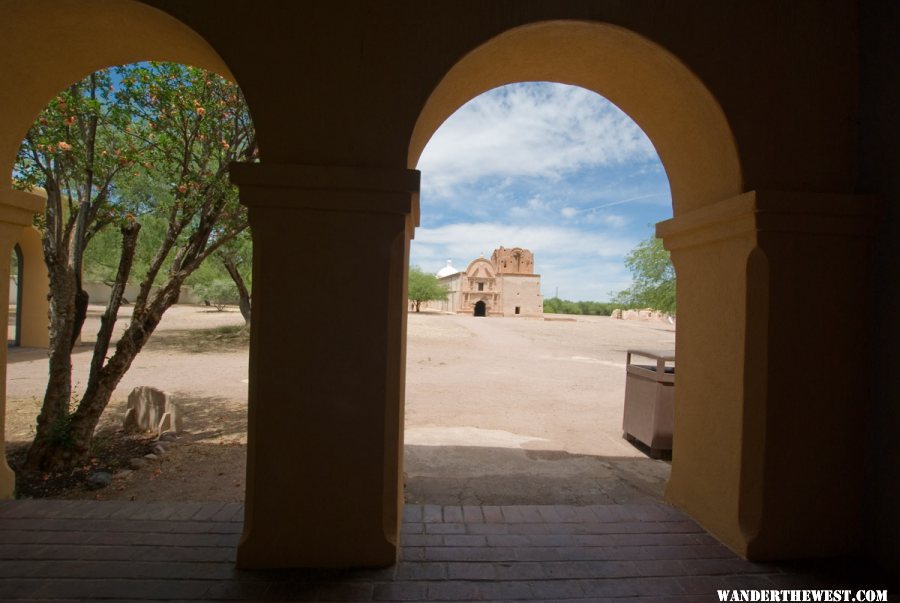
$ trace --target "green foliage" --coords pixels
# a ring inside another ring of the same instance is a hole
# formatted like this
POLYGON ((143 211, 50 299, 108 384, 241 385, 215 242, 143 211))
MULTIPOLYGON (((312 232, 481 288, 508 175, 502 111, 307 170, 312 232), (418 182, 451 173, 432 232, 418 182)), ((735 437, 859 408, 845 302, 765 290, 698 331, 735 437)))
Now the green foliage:
POLYGON ((238 293, 236 285, 231 279, 226 276, 225 278, 219 278, 197 283, 192 286, 192 290, 197 296, 215 306, 219 311, 223 311, 226 305, 235 304, 238 302, 238 293))
POLYGON ((408 299, 416 303, 416 311, 418 311, 421 302, 443 300, 447 299, 448 293, 447 288, 439 283, 437 277, 432 274, 424 272, 417 266, 411 266, 409 270, 408 287, 408 299))
POLYGON ((74 84, 59 94, 43 109, 21 145, 14 174, 16 187, 27 189, 47 184, 46 173, 51 172, 63 195, 67 196, 69 215, 73 212, 74 205, 91 195, 97 195, 103 202, 97 206, 97 220, 108 223, 108 202, 115 185, 114 180, 120 172, 133 164, 144 147, 128 132, 131 116, 116 100, 115 87, 112 83, 112 70, 101 70, 74 84), (96 190, 86 190, 84 186, 84 173, 87 166, 92 170, 96 190), (96 130, 90 127, 96 123, 96 130))
POLYGON ((671 261, 669 252, 663 247, 662 240, 652 236, 638 245, 625 257, 625 263, 632 274, 633 283, 630 288, 615 294, 613 302, 625 307, 636 308, 650 308, 671 314, 675 314, 676 304, 675 292, 676 288, 675 272, 671 261))
POLYGON ((170 63, 142 63, 98 71, 58 94, 41 113, 20 147, 13 175, 17 189, 44 188, 48 196, 43 215, 34 222, 42 232, 44 258, 50 279, 50 376, 41 412, 50 419, 40 423, 26 462, 29 468, 65 466, 85 455, 92 434, 113 390, 160 321, 159 317, 175 302, 186 279, 223 246, 247 228, 247 214, 227 176, 230 163, 257 160, 256 138, 247 106, 236 85, 204 70, 170 63), (129 282, 140 285, 122 341, 131 342, 108 355, 121 297, 112 295, 97 333, 87 387, 75 413, 62 417, 71 392, 71 347, 82 329, 89 300, 82 288, 82 276, 120 285, 129 282), (59 447, 71 444, 78 449, 74 455, 59 455, 59 447))
POLYGON ((621 307, 617 304, 606 302, 584 301, 576 301, 563 300, 557 297, 544 300, 543 307, 544 313, 583 315, 588 315, 609 316, 614 308, 621 307))

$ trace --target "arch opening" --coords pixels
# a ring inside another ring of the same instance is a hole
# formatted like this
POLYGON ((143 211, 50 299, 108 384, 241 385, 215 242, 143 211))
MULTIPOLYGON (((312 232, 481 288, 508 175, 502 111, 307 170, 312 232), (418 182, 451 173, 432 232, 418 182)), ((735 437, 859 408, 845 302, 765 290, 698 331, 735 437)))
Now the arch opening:
MULTIPOLYGON (((23 82, 0 128, 2 164, 12 174, 18 145, 48 102, 53 102, 61 90, 107 66, 144 64, 150 60, 165 65, 189 65, 234 81, 229 69, 211 46, 194 31, 165 13, 138 2, 124 0, 91 7, 71 5, 24 5, 15 9, 17 16, 4 23, 16 24, 2 42, 19 49, 6 56, 22 62, 22 67, 12 70, 40 74, 23 82), (39 28, 56 41, 55 52, 25 35, 39 28), (61 55, 58 51, 59 44, 67 44, 76 31, 93 41, 89 48, 73 42, 67 47, 70 51, 61 55), (40 27, 29 28, 27 24, 40 22, 40 27), (52 19, 48 19, 48 11, 52 12, 52 19), (80 26, 73 29, 72 22, 80 26)), ((246 399, 247 379, 239 379, 247 371, 245 366, 233 371, 235 385, 224 390, 215 386, 207 401, 213 404, 220 402, 227 396, 244 397, 244 408, 226 408, 224 421, 228 426, 224 434, 246 435, 246 399)), ((173 344, 179 333, 209 326, 217 329, 206 336, 200 347, 208 347, 225 336, 225 347, 233 345, 231 339, 241 339, 246 346, 246 336, 220 332, 221 320, 202 320, 209 311, 196 306, 197 320, 177 317, 167 342, 160 342, 157 351, 173 344)), ((110 287, 101 275, 91 274, 96 282, 83 282, 95 305, 88 307, 84 333, 92 335, 103 327, 97 325, 111 294, 110 287)), ((125 310, 120 317, 120 324, 127 321, 131 305, 141 294, 139 284, 129 283, 121 301, 125 310)), ((17 199, 33 194, 11 189, 8 182, 0 188, 0 202, 17 205, 17 199)), ((26 257, 24 265, 40 264, 45 276, 47 271, 38 253, 38 262, 26 257)), ((3 479, 0 496, 12 491, 12 483, 3 479)), ((119 389, 136 385, 134 379, 126 376, 119 389)), ((117 245, 122 235, 113 226, 112 243, 117 245)), ((184 290, 181 301, 204 301, 193 299, 189 290, 184 290)), ((183 405, 202 405, 204 400, 181 400, 183 405)), ((236 471, 243 486, 242 454, 236 471)), ((154 219, 153 209, 141 208, 146 219, 154 219)), ((244 320, 232 309, 239 323, 233 331, 239 331, 244 320)), ((166 380, 158 376, 154 385, 164 388, 166 380)), ((154 300, 161 289, 155 286, 149 297, 154 300)), ((145 231, 151 230, 139 214, 135 211, 145 231)), ((234 141, 223 139, 222 147, 234 146, 234 141)), ((150 257, 139 257, 136 263, 152 261, 150 257)), ((117 268, 105 266, 114 278, 117 268)), ((31 309, 26 300, 18 309, 31 309)), ((233 483, 222 492, 235 492, 233 483)), ((42 329, 46 338, 46 310, 42 329)), ((121 421, 120 417, 114 417, 103 423, 121 421)), ((114 78, 111 85, 120 86, 121 82, 114 78)), ((42 397, 45 389, 39 388, 37 396, 42 397)), ((213 373, 203 370, 215 380, 213 373)), ((75 347, 86 345, 83 340, 75 347)), ((42 295, 46 299, 46 286, 42 295)), ((223 270, 224 279, 229 275, 223 270)), ((1 404, 0 412, 6 412, 1 404)))
POLYGON ((15 309, 10 318, 14 320, 13 333, 12 337, 8 338, 10 344, 17 347, 21 345, 22 337, 22 319, 23 299, 24 273, 25 267, 21 246, 17 242, 13 248, 13 252, 11 256, 10 279, 10 288, 12 289, 9 300, 15 304, 15 309))
POLYGON ((646 223, 671 217, 669 185, 658 157, 641 129, 607 100, 583 87, 528 81, 493 89, 469 102, 444 123, 421 158, 420 228, 411 248, 412 263, 434 273, 449 292, 448 299, 425 304, 423 312, 408 316, 407 410, 406 436, 406 492, 410 502, 433 504, 480 500, 484 504, 603 504, 611 501, 606 493, 621 487, 631 502, 659 500, 669 471, 667 462, 654 460, 622 437, 625 358, 621 348, 674 346, 674 327, 667 322, 622 321, 592 313, 610 314, 609 291, 625 289, 631 281, 624 263, 625 253, 650 234, 646 223), (597 469, 601 466, 640 466, 651 485, 638 493, 635 484, 597 469), (630 332, 638 339, 622 340, 622 332, 630 332), (453 365, 452 373, 432 366, 453 365), (493 319, 473 321, 484 312, 493 319), (558 300, 560 287, 569 300, 558 300), (467 485, 454 491, 458 479, 467 485))
POLYGON ((574 85, 593 91, 609 100, 631 117, 650 138, 670 180, 674 215, 740 194, 743 186, 738 149, 722 108, 696 75, 667 50, 635 33, 614 25, 574 21, 546 21, 511 29, 482 44, 457 62, 436 86, 422 108, 411 136, 408 155, 408 168, 416 166, 426 144, 445 120, 465 103, 490 89, 516 82, 543 81, 574 85))

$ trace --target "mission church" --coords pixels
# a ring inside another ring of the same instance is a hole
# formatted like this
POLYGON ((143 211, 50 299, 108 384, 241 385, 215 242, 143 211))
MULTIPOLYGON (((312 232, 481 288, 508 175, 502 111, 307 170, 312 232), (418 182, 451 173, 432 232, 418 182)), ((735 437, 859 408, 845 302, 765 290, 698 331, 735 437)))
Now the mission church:
POLYGON ((534 274, 534 256, 530 250, 516 247, 508 249, 501 246, 493 251, 490 261, 482 256, 470 262, 464 272, 457 270, 450 260, 436 275, 440 283, 448 289, 447 300, 429 302, 427 307, 441 311, 482 316, 543 316, 543 306, 539 274, 534 274))

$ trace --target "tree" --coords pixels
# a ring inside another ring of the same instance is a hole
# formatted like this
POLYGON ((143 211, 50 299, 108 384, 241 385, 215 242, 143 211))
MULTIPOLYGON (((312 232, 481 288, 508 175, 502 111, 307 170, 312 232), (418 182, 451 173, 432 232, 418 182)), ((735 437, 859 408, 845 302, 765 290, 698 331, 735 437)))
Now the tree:
POLYGON ((225 307, 238 301, 238 295, 233 281, 228 278, 218 278, 212 280, 200 282, 192 285, 192 291, 207 303, 212 305, 220 312, 224 311, 225 307))
POLYGON ((24 464, 27 471, 62 470, 85 462, 89 454, 94 430, 115 388, 158 325, 165 311, 178 300, 182 284, 212 253, 247 228, 246 214, 226 176, 230 162, 252 160, 256 155, 255 135, 245 102, 236 86, 203 70, 165 63, 148 63, 97 72, 59 94, 40 115, 20 148, 15 173, 19 188, 44 187, 48 196, 45 212, 39 221, 43 234, 44 259, 50 275, 50 327, 49 376, 34 439, 24 464), (103 232, 119 244, 118 258, 106 268, 112 284, 110 299, 102 315, 85 390, 79 402, 72 400, 71 353, 84 321, 89 300, 81 285, 85 256, 91 242, 103 232), (142 273, 131 319, 110 356, 109 349, 124 290, 137 263, 142 273), (147 256, 137 254, 142 224, 153 224, 154 245, 143 247, 147 256), (119 231, 112 236, 107 229, 114 226, 119 231))
POLYGON ((221 247, 216 255, 232 280, 236 290, 239 308, 247 327, 251 324, 252 242, 248 229, 221 247))
POLYGON ((616 294, 613 301, 626 306, 648 308, 674 314, 676 307, 675 292, 676 288, 675 273, 668 251, 663 247, 662 240, 653 236, 638 244, 625 258, 625 265, 631 270, 633 282, 631 287, 616 294))
POLYGON ((216 253, 213 260, 205 262, 190 278, 187 282, 193 292, 218 307, 227 304, 237 304, 245 321, 245 328, 250 326, 252 275, 252 242, 248 228, 223 245, 216 253))
POLYGON ((437 278, 432 274, 423 272, 418 266, 411 266, 409 271, 408 286, 408 298, 415 303, 415 310, 419 313, 421 302, 443 300, 447 299, 448 293, 448 289, 439 283, 437 278))

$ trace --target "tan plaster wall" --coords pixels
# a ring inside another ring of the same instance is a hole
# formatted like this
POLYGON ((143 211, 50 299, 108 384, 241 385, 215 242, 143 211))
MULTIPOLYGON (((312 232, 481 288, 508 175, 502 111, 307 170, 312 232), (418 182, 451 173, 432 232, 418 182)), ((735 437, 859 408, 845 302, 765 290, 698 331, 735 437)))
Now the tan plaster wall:
POLYGON ((21 288, 21 306, 18 310, 19 315, 20 345, 24 347, 41 347, 46 348, 49 344, 48 320, 49 302, 47 296, 49 285, 48 273, 43 258, 43 251, 40 232, 31 225, 23 228, 16 242, 19 246, 22 256, 22 282, 18 284, 21 288))
POLYGON ((543 316, 543 300, 540 288, 540 275, 521 275, 503 274, 498 277, 501 289, 501 304, 503 316, 516 316, 515 308, 520 307, 520 316, 543 316))
MULTIPOLYGON (((847 409, 866 409, 868 399, 859 377, 871 374, 853 356, 866 342, 847 328, 833 336, 830 365, 840 386, 828 389, 800 376, 829 403, 813 408, 796 395, 795 360, 781 350, 822 349, 822 335, 786 321, 811 291, 830 291, 844 305, 824 304, 815 316, 860 314, 847 325, 876 329, 864 298, 851 293, 873 287, 854 267, 867 261, 860 245, 845 234, 789 236, 835 211, 827 195, 806 203, 791 195, 769 196, 767 208, 745 206, 740 218, 714 222, 727 199, 751 190, 846 193, 857 187, 857 3, 814 1, 597 2, 593 0, 464 2, 450 1, 223 2, 219 0, 34 0, 0 5, 0 168, 10 172, 18 144, 37 112, 57 91, 98 67, 143 59, 178 60, 236 76, 251 106, 268 170, 261 181, 242 179, 242 198, 253 205, 254 239, 266 243, 254 259, 255 286, 259 287, 251 346, 248 517, 239 559, 246 566, 388 564, 396 550, 402 436, 404 296, 409 235, 417 222, 416 185, 402 185, 403 197, 384 193, 386 182, 405 181, 429 135, 455 108, 489 87, 524 79, 546 79, 582 85, 607 95, 646 129, 664 162, 673 192, 676 224, 665 233, 679 275, 679 322, 675 452, 669 496, 737 550, 760 557, 850 552, 859 535, 854 522, 860 500, 829 492, 822 507, 804 504, 825 481, 802 445, 822 442, 796 422, 808 411, 822 414, 820 425, 831 436, 842 419, 857 427, 861 418, 847 409), (315 310, 278 312, 279 304, 306 297, 280 276, 294 261, 329 267, 310 276, 332 294, 328 306, 336 316, 352 316, 359 290, 366 290, 383 321, 349 322, 325 329, 315 310), (792 253, 799 244, 823 250, 846 280, 818 268, 807 275, 792 253), (345 236, 367 252, 375 270, 348 280, 358 258, 336 242, 345 236), (775 210, 786 218, 776 223, 784 239, 760 237, 759 213, 775 210), (317 354, 290 344, 312 334, 341 344, 317 354), (707 207, 717 235, 710 241, 686 216, 707 207), (340 435, 361 445, 351 454, 327 446, 340 435), (266 323, 266 308, 294 318, 278 325, 266 323), (796 520, 802 528, 794 540, 776 534, 796 520), (293 465, 286 480, 282 460, 316 459, 293 465), (809 529, 818 523, 830 536, 821 539, 809 529), (337 263, 310 261, 334 252, 337 263), (741 224, 741 232, 724 232, 725 224, 741 224), (361 367, 347 380, 347 366, 361 367)), ((834 439, 826 467, 853 473, 864 433, 847 429, 834 439)), ((20 228, 31 220, 22 196, 0 190, 0 221, 20 228)), ((0 470, 0 496, 10 493, 9 472, 0 470)), ((869 150, 866 160, 885 167, 890 160, 869 150)), ((2 234, 6 268, 14 234, 2 234)), ((874 54, 874 65, 888 65, 887 54, 874 54)), ((877 522, 869 531, 878 549, 877 522)))

